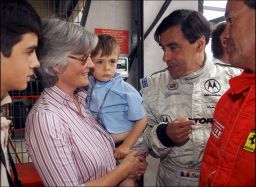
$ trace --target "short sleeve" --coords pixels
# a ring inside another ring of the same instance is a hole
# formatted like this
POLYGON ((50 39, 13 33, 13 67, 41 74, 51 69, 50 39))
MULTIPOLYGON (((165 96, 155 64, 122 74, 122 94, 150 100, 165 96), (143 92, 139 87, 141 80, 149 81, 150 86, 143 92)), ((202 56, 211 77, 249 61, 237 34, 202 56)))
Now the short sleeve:
POLYGON ((132 89, 130 93, 127 93, 127 97, 128 111, 128 119, 132 121, 135 121, 144 118, 145 114, 145 110, 143 106, 143 102, 142 98, 137 90, 134 89, 133 91, 132 89))

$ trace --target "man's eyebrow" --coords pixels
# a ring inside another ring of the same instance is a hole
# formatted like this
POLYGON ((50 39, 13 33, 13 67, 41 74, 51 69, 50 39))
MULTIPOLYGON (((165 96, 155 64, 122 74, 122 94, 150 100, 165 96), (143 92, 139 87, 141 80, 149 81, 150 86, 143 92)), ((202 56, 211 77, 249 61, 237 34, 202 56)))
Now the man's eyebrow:
POLYGON ((171 42, 167 44, 168 49, 169 48, 171 48, 175 47, 175 48, 179 46, 180 45, 176 42, 171 42))
POLYGON ((33 50, 37 48, 39 46, 35 45, 33 45, 26 48, 28 50, 33 50))
MULTIPOLYGON (((178 46, 178 43, 175 42, 171 42, 166 45, 166 46, 170 47, 171 46, 178 46)), ((160 46, 163 47, 165 47, 163 45, 159 43, 160 46)))
POLYGON ((177 46, 179 44, 175 42, 171 42, 166 45, 168 46, 177 46))

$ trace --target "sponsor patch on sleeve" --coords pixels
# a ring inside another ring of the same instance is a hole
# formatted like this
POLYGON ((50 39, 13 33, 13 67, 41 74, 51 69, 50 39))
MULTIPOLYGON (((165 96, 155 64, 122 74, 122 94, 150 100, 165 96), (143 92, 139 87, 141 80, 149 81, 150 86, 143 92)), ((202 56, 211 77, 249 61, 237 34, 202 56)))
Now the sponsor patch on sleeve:
POLYGON ((142 88, 145 88, 149 86, 147 77, 140 79, 140 83, 142 88))
POLYGON ((256 137, 256 133, 255 129, 253 130, 249 133, 249 134, 243 147, 244 150, 251 152, 255 152, 255 145, 256 137))

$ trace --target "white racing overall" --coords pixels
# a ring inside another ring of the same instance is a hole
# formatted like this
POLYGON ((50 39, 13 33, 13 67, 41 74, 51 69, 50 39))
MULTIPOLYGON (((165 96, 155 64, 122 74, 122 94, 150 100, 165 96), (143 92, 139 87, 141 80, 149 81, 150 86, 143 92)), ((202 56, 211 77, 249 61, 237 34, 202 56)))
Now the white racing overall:
POLYGON ((203 153, 210 134, 212 118, 214 109, 217 102, 223 94, 229 87, 229 79, 241 73, 241 71, 235 68, 230 67, 226 65, 215 64, 206 60, 204 67, 200 70, 188 76, 181 77, 177 79, 172 78, 168 70, 164 70, 156 73, 151 76, 141 79, 141 93, 143 97, 144 106, 146 110, 148 119, 148 125, 144 133, 144 140, 149 148, 150 150, 150 154, 154 157, 160 158, 160 163, 157 176, 157 186, 198 186, 200 174, 200 167, 203 153), (176 119, 183 117, 188 118, 197 122, 194 126, 188 142, 181 146, 165 147, 158 138, 156 131, 157 127, 162 123, 170 123, 176 119))

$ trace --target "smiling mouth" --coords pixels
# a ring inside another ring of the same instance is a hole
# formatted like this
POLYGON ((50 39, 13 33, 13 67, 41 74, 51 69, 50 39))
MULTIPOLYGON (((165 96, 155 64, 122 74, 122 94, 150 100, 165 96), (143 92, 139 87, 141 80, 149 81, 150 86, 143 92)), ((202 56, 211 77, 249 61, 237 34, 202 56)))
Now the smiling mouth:
POLYGON ((86 72, 81 74, 84 76, 88 76, 88 73, 86 72))

